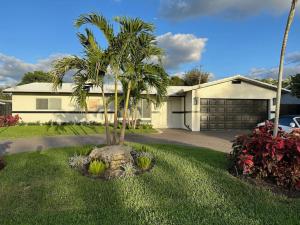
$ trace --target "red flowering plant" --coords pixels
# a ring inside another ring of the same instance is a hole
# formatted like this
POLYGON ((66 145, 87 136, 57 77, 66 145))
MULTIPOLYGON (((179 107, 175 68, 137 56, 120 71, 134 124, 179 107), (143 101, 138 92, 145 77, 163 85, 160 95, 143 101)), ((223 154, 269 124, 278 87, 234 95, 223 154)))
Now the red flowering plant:
POLYGON ((265 125, 255 128, 253 132, 248 135, 238 136, 233 142, 233 150, 230 154, 230 157, 232 164, 230 169, 238 174, 242 174, 246 176, 250 176, 254 178, 258 178, 272 182, 279 186, 292 189, 294 188, 300 190, 300 130, 296 130, 290 134, 288 134, 281 130, 275 138, 272 136, 273 132, 273 123, 267 121, 265 125))
POLYGON ((0 127, 9 126, 13 126, 17 124, 18 124, 18 123, 20 120, 21 119, 18 114, 14 116, 13 115, 1 116, 0 117, 0 127))

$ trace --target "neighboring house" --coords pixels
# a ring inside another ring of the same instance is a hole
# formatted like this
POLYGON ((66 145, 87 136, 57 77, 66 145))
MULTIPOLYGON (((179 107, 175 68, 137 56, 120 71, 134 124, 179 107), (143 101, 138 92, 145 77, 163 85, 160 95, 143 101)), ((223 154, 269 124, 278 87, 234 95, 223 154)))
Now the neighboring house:
POLYGON ((0 99, 0 116, 4 116, 9 115, 12 113, 12 101, 10 100, 0 99))
MULTIPOLYGON (((179 128, 188 129, 193 131, 208 130, 241 129, 246 129, 253 128, 257 123, 274 117, 276 92, 276 87, 272 85, 238 75, 231 77, 199 85, 191 86, 172 86, 168 88, 168 96, 164 103, 159 108, 155 108, 151 103, 149 106, 146 100, 141 102, 139 108, 140 113, 139 118, 144 121, 151 123, 157 128, 179 128)), ((19 114, 23 121, 28 122, 40 121, 41 122, 56 121, 60 122, 79 121, 97 121, 103 122, 103 109, 101 105, 100 89, 91 89, 87 103, 89 111, 85 112, 81 109, 73 102, 71 102, 72 84, 68 83, 64 83, 58 91, 54 92, 50 83, 33 83, 10 88, 3 91, 7 93, 12 93, 12 110, 13 114, 19 114)), ((105 90, 106 95, 113 95, 113 87, 108 86, 105 90)), ((110 120, 113 121, 113 103, 109 105, 110 120)), ((283 93, 289 93, 287 89, 283 89, 283 93)), ((155 92, 149 94, 155 95, 155 92)), ((120 94, 123 92, 119 90, 120 94)))

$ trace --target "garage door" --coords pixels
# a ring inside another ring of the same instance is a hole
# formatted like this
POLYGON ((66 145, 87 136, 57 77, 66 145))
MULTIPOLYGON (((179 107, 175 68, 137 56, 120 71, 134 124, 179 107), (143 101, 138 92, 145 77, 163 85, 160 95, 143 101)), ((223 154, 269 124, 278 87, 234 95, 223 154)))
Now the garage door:
POLYGON ((200 99, 200 112, 201 110, 200 119, 200 130, 214 130, 237 129, 252 129, 259 122, 266 120, 268 117, 268 100, 257 100, 223 99, 200 99))

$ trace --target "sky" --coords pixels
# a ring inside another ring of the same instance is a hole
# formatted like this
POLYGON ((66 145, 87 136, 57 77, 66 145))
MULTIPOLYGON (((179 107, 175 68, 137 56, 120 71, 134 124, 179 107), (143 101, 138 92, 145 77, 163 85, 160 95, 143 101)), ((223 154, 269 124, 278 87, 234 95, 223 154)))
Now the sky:
MULTIPOLYGON (((139 17, 146 21, 154 24, 156 28, 155 33, 158 45, 164 49, 165 54, 163 62, 167 71, 171 76, 180 75, 193 68, 198 67, 212 74, 214 80, 238 74, 256 78, 276 77, 283 34, 291 1, 286 0, 165 0, 13 0, 0 0, 0 86, 17 84, 25 72, 37 70, 50 71, 53 60, 68 55, 82 55, 82 49, 75 34, 81 31, 73 26, 74 21, 79 15, 92 12, 102 13, 110 22, 117 16, 139 17)), ((285 75, 293 75, 300 72, 300 13, 297 13, 290 33, 287 49, 285 75)), ((101 33, 96 31, 97 39, 101 46, 106 47, 106 42, 101 33)), ((296 11, 300 10, 299 5, 296 11)), ((117 24, 114 25, 117 31, 117 24)))

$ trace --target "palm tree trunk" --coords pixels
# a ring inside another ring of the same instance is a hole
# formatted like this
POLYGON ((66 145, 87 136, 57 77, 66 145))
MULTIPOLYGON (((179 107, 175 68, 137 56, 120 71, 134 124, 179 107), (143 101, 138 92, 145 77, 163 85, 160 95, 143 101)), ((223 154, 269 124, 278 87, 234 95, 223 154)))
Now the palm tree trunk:
POLYGON ((106 141, 107 145, 110 145, 111 143, 110 132, 109 128, 108 113, 106 100, 103 86, 102 84, 102 99, 104 111, 105 125, 106 137, 106 141))
POLYGON ((118 122, 118 76, 116 72, 115 73, 115 88, 114 92, 115 90, 114 101, 114 121, 113 138, 113 144, 117 144, 117 140, 118 136, 117 134, 118 122))
POLYGON ((128 84, 126 97, 124 109, 123 114, 123 118, 121 131, 120 136, 120 144, 122 144, 123 146, 125 139, 125 133, 126 127, 127 113, 128 107, 130 94, 131 88, 131 81, 129 81, 128 84))
POLYGON ((277 94, 276 99, 275 121, 274 125, 273 136, 276 137, 278 133, 279 120, 280 112, 281 95, 282 87, 283 68, 284 64, 284 58, 286 50, 286 47, 288 39, 289 32, 294 18, 295 14, 296 5, 298 0, 292 0, 292 3, 288 19, 285 30, 285 32, 283 40, 281 52, 279 69, 278 78, 277 94))

